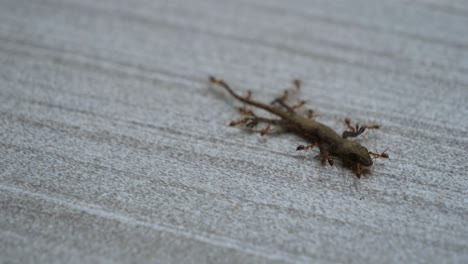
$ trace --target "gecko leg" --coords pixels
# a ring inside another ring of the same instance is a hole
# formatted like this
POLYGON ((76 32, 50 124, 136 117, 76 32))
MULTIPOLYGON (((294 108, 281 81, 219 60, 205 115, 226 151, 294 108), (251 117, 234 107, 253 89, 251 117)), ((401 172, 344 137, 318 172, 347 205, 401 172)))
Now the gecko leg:
POLYGON ((357 177, 360 178, 361 178, 361 172, 362 174, 361 165, 360 163, 356 163, 356 165, 355 172, 357 177))
POLYGON ((302 100, 304 101, 301 101, 297 104, 291 107, 291 108, 295 110, 295 109, 299 109, 300 108, 306 104, 306 101, 302 100))
POLYGON ((233 126, 244 125, 249 128, 253 128, 259 124, 260 123, 267 123, 267 126, 260 131, 260 135, 263 136, 270 130, 272 124, 273 125, 277 125, 282 127, 286 127, 289 123, 288 121, 280 119, 269 119, 261 117, 258 117, 253 114, 251 116, 243 118, 237 121, 233 121, 228 125, 233 126))
MULTIPOLYGON (((239 108, 239 113, 240 111, 241 115, 248 116, 254 116, 254 115, 253 111, 246 106, 244 104, 244 106, 239 108)), ((247 95, 243 98, 247 101, 251 101, 252 99, 252 93, 249 89, 247 92, 247 95)))
POLYGON ((346 127, 347 125, 348 130, 343 132, 342 137, 346 139, 346 138, 351 137, 356 137, 363 133, 366 129, 370 130, 371 129, 379 129, 380 127, 380 125, 372 124, 374 125, 366 125, 360 126, 357 124, 354 126, 351 125, 351 122, 349 118, 346 118, 345 121, 346 127))
POLYGON ((314 111, 310 109, 309 109, 306 114, 306 115, 308 119, 312 119, 314 116, 314 111))
POLYGON ((327 160, 329 164, 331 166, 333 166, 334 163, 332 158, 330 156, 328 149, 323 145, 319 145, 319 147, 321 155, 321 162, 323 166, 327 160))
POLYGON ((261 123, 266 123, 272 125, 284 126, 285 125, 289 122, 288 121, 281 119, 271 119, 260 117, 253 115, 255 116, 250 117, 249 119, 256 124, 261 123))
POLYGON ((240 106, 239 111, 241 114, 241 115, 248 116, 254 116, 254 115, 253 111, 244 106, 245 107, 241 107, 240 106))
POLYGON ((236 126, 246 124, 250 119, 248 117, 235 121, 231 121, 229 125, 230 126, 236 126))
POLYGON ((290 107, 285 101, 287 100, 288 96, 288 92, 289 91, 285 90, 283 95, 282 96, 277 98, 270 103, 273 104, 277 103, 278 104, 284 108, 289 112, 295 112, 293 107, 290 107))
MULTIPOLYGON (((305 101, 301 101, 300 103, 296 105, 291 107, 285 103, 289 95, 288 92, 288 90, 285 90, 283 96, 280 97, 271 102, 271 104, 273 104, 277 103, 288 110, 290 112, 294 112, 295 109, 299 108, 305 104, 305 101)), ((296 91, 300 90, 302 83, 302 81, 298 79, 294 79, 292 82, 293 86, 295 90, 296 91)))
MULTIPOLYGON (((289 123, 288 121, 280 119, 270 119, 259 117, 254 117, 252 120, 252 126, 250 127, 256 126, 259 122, 267 123, 267 126, 260 131, 260 135, 263 136, 269 131, 270 131, 271 125, 276 125, 282 127, 287 127, 289 123)), ((247 124, 248 127, 251 124, 247 124)))

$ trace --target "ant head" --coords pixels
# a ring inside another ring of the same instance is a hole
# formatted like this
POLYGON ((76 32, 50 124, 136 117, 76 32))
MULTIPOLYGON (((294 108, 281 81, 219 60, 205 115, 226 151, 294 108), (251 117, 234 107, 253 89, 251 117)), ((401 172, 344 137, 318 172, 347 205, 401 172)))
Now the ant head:
POLYGON ((349 141, 342 147, 344 148, 342 152, 343 154, 342 158, 346 163, 350 164, 354 164, 358 163, 364 166, 372 166, 373 162, 368 150, 364 147, 358 143, 353 141, 349 141))

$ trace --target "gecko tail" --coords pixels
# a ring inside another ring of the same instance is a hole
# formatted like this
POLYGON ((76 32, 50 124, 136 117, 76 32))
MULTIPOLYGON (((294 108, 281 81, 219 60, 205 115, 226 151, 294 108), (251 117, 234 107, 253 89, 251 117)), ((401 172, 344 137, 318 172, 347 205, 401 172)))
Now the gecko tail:
POLYGON ((221 86, 222 87, 230 93, 234 98, 249 105, 255 106, 255 107, 263 109, 282 118, 286 118, 288 117, 287 113, 280 109, 271 106, 251 99, 249 95, 247 98, 243 97, 234 92, 230 86, 227 83, 220 79, 216 79, 215 77, 209 75, 209 79, 210 83, 221 86))

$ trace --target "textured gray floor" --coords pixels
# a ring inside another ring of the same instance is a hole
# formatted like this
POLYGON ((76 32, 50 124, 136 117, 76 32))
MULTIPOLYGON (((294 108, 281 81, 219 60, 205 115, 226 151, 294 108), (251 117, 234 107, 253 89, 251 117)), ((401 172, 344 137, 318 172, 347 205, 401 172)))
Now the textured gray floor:
POLYGON ((465 1, 380 1, 368 0, 236 1, 68 0, 0 1, 0 263, 139 263, 152 262, 165 263, 334 262, 357 263, 468 263, 468 6, 465 1), (241 92, 251 89, 256 99, 268 101, 281 94, 293 78, 301 78, 304 84, 298 98, 309 100, 308 106, 318 113, 317 119, 342 132, 345 116, 360 122, 375 122, 383 125, 382 130, 368 133, 359 140, 375 152, 388 148, 391 159, 377 161, 370 174, 360 180, 342 166, 322 167, 314 158, 316 152, 296 153, 296 145, 307 143, 292 135, 274 134, 263 137, 226 125, 238 117, 235 107, 241 106, 225 94, 207 85, 208 74, 225 79, 241 92))

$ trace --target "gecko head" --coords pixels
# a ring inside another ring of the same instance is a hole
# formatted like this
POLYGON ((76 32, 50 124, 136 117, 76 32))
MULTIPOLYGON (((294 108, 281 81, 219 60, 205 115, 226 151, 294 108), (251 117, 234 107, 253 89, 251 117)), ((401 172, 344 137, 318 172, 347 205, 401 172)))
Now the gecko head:
POLYGON ((370 157, 368 149, 364 147, 358 143, 353 141, 349 141, 343 146, 342 155, 342 159, 346 162, 350 164, 354 164, 358 163, 364 166, 372 166, 373 164, 372 158, 370 157))

